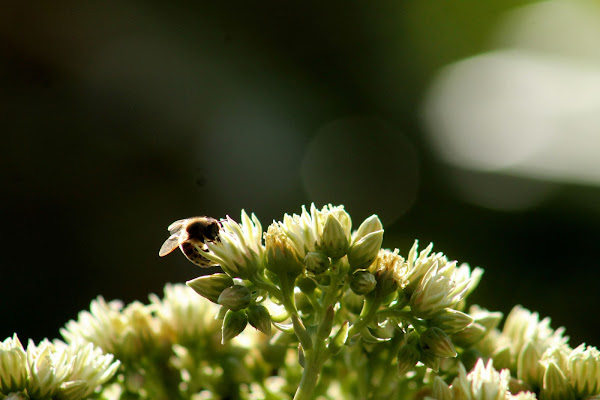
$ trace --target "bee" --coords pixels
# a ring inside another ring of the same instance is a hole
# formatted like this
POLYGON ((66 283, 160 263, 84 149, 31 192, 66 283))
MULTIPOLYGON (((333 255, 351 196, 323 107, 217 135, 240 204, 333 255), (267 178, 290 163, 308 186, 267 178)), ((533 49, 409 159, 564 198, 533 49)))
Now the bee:
POLYGON ((203 253, 208 252, 208 247, 206 242, 214 242, 219 241, 219 234, 221 226, 220 222, 216 219, 204 216, 200 216, 180 220, 173 222, 168 228, 171 235, 162 245, 159 252, 159 256, 163 257, 169 254, 178 247, 189 261, 204 268, 218 265, 205 257, 203 253))

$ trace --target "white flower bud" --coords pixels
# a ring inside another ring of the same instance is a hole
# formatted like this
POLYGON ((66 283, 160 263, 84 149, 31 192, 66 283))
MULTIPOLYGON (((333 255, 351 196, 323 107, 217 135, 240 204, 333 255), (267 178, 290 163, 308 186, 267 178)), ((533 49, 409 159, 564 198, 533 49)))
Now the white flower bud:
POLYGON ((380 220, 377 215, 372 215, 364 220, 356 232, 354 236, 354 243, 369 234, 381 230, 383 230, 383 226, 380 220))
POLYGON ((0 367, 0 392, 7 394, 13 392, 24 390, 27 379, 27 364, 25 351, 16 334, 14 334, 12 338, 8 338, 0 343, 0 367))
POLYGON ((450 308, 446 308, 432 317, 428 322, 429 326, 434 326, 439 328, 448 334, 460 332, 473 322, 473 317, 460 311, 455 310, 450 308))
POLYGON ((586 347, 583 343, 570 353, 568 363, 570 374, 570 383, 578 397, 585 397, 591 395, 598 395, 600 391, 600 352, 593 346, 586 347))
POLYGON ((482 340, 486 333, 485 327, 475 322, 473 322, 462 330, 456 333, 451 335, 452 340, 457 346, 464 347, 469 347, 482 340))
POLYGON ((327 217, 320 242, 319 247, 328 256, 334 259, 340 258, 347 254, 349 246, 349 240, 345 230, 341 223, 336 218, 331 212, 327 217))
POLYGON ((304 268, 304 265, 294 244, 283 231, 280 226, 274 223, 270 225, 265 236, 266 246, 266 268, 272 272, 280 276, 287 275, 295 277, 301 274, 304 268))
POLYGON ((570 400, 574 399, 574 395, 567 379, 564 374, 554 362, 550 361, 548 364, 544 373, 542 389, 540 393, 541 397, 545 400, 570 400))
POLYGON ((518 356, 517 363, 517 377, 525 382, 535 386, 541 386, 544 372, 543 366, 539 363, 541 355, 532 343, 527 343, 522 349, 518 356))
POLYGON ((197 293, 216 304, 220 295, 226 288, 233 286, 233 279, 226 274, 220 273, 202 276, 185 283, 197 293))
POLYGON ((369 267, 377 257, 381 248, 384 230, 379 230, 377 231, 368 233, 366 236, 360 238, 352 244, 348 253, 348 261, 352 269, 364 269, 369 267))

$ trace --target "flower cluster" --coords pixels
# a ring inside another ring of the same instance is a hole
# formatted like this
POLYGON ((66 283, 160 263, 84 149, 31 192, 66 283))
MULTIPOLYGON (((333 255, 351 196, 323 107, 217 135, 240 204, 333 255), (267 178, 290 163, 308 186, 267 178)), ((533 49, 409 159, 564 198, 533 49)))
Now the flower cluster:
POLYGON ((473 370, 467 373, 463 365, 459 364, 458 376, 453 380, 451 385, 447 385, 439 376, 435 376, 432 393, 432 397, 425 397, 431 400, 521 400, 532 400, 536 398, 533 392, 521 392, 515 395, 511 394, 509 388, 510 372, 506 369, 499 372, 493 368, 491 361, 484 365, 483 359, 479 359, 476 364, 473 370))
POLYGON ((600 395, 600 352, 594 347, 581 345, 574 349, 568 345, 569 338, 564 336, 565 328, 551 329, 549 318, 540 319, 539 314, 525 309, 517 305, 508 315, 502 330, 492 328, 475 347, 482 357, 489 357, 496 368, 506 368, 512 376, 511 391, 534 391, 544 399, 582 399, 600 395))
POLYGON ((125 306, 119 301, 107 302, 101 297, 93 301, 89 311, 81 311, 77 320, 69 321, 61 332, 66 341, 71 343, 84 341, 98 346, 107 353, 112 353, 122 362, 121 375, 117 386, 103 392, 103 397, 109 400, 124 399, 133 394, 141 398, 154 399, 187 398, 203 392, 235 397, 257 379, 268 373, 261 370, 268 367, 265 361, 260 369, 256 364, 262 362, 262 356, 255 349, 265 344, 264 338, 250 332, 225 346, 221 345, 221 322, 213 317, 219 313, 219 306, 205 301, 187 286, 167 284, 163 298, 150 294, 150 304, 146 305, 136 301, 125 306))
POLYGON ((31 399, 44 398, 58 398, 68 400, 84 399, 90 396, 102 385, 111 379, 119 367, 119 361, 114 361, 113 355, 103 353, 98 347, 80 340, 67 344, 58 340, 51 342, 46 339, 37 345, 30 340, 25 350, 16 334, 0 344, 0 397, 11 395, 16 398, 26 396, 31 399))
POLYGON ((218 240, 208 242, 205 257, 221 266, 223 272, 197 278, 188 283, 197 293, 222 307, 222 342, 227 341, 243 333, 248 324, 270 336, 272 326, 286 334, 293 333, 299 342, 299 359, 322 368, 325 361, 346 345, 366 350, 369 345, 391 341, 396 343, 394 356, 384 363, 396 365, 401 374, 411 370, 419 362, 435 371, 439 371, 442 360, 457 357, 457 346, 470 346, 480 340, 487 329, 464 311, 466 297, 479 283, 483 270, 449 260, 443 253, 432 253, 432 244, 419 253, 417 241, 404 258, 398 249, 392 250, 382 248, 384 229, 377 215, 370 216, 353 232, 351 216, 340 206, 328 205, 320 209, 313 204, 309 208, 303 207, 299 214, 285 215, 281 221, 274 221, 264 233, 258 219, 243 212, 239 224, 229 217, 222 221, 218 240), (276 304, 282 309, 275 311, 276 304))
MULTIPOLYGON (((191 280, 185 285, 166 285, 162 298, 151 293, 149 304, 136 301, 127 305, 99 297, 60 331, 64 340, 29 342, 26 350, 15 336, 0 343, 0 400, 73 399, 123 400, 128 399, 234 399, 245 400, 264 399, 325 400, 343 398, 414 400, 418 399, 455 400, 600 400, 600 350, 583 344, 572 349, 563 328, 551 329, 550 320, 516 305, 501 328, 502 313, 467 304, 484 271, 467 266, 433 250, 433 243, 419 252, 417 240, 407 252, 382 247, 385 229, 376 214, 369 217, 355 229, 349 214, 340 206, 328 205, 319 209, 313 204, 270 224, 265 230, 256 216, 242 211, 240 223, 228 217, 220 221, 212 218, 210 234, 194 236, 194 247, 201 255, 199 266, 218 265, 223 270, 191 280)), ((163 256, 176 247, 172 236, 159 252, 163 256)))

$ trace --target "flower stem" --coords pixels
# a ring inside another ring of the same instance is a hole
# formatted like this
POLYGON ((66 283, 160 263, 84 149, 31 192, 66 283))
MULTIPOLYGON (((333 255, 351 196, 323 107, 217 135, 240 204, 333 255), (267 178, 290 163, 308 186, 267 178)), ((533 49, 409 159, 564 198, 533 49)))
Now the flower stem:
POLYGON ((310 400, 314 398, 313 394, 321 371, 321 368, 326 358, 322 360, 319 360, 323 357, 318 357, 321 345, 316 349, 305 352, 305 364, 303 374, 298 388, 294 397, 294 400, 310 400))
POLYGON ((330 351, 325 347, 326 339, 330 336, 331 328, 334 319, 333 306, 338 301, 341 294, 338 287, 340 275, 338 267, 339 263, 339 259, 332 261, 331 276, 331 281, 328 289, 319 308, 315 308, 318 314, 319 325, 316 331, 312 335, 312 349, 304 349, 305 364, 300 384, 294 397, 294 400, 301 400, 314 399, 314 394, 323 365, 330 358, 330 351))
POLYGON ((352 338, 356 334, 360 332, 362 328, 366 326, 372 321, 376 314, 378 309, 381 304, 381 300, 378 295, 371 298, 365 298, 365 305, 361 314, 351 327, 348 334, 348 339, 352 338))

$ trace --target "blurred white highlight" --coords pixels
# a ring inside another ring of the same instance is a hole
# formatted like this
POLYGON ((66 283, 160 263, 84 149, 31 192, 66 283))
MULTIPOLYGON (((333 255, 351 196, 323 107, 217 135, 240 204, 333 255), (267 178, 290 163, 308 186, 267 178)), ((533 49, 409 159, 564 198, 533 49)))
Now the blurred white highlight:
POLYGON ((512 176, 549 181, 600 185, 600 58, 599 35, 592 39, 588 34, 599 29, 589 25, 596 21, 600 28, 600 11, 583 2, 548 1, 518 10, 504 25, 512 29, 500 30, 511 34, 505 38, 513 48, 484 54, 458 62, 444 69, 433 83, 426 99, 424 107, 425 120, 433 147, 445 161, 461 169, 500 173, 512 176), (568 54, 567 39, 577 40, 572 46, 578 51, 568 54), (557 44, 556 53, 550 50, 555 39, 557 44), (557 26, 563 28, 557 31, 548 28, 557 26), (569 35, 562 33, 569 28, 569 35))

